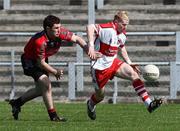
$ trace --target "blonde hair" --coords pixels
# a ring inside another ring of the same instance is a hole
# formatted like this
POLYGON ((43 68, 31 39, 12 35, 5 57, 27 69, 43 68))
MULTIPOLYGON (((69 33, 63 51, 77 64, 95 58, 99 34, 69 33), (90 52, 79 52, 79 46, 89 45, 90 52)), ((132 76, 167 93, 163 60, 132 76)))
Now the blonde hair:
POLYGON ((119 10, 119 12, 118 10, 114 16, 114 20, 120 20, 120 21, 124 20, 129 21, 128 14, 126 11, 123 11, 119 10))

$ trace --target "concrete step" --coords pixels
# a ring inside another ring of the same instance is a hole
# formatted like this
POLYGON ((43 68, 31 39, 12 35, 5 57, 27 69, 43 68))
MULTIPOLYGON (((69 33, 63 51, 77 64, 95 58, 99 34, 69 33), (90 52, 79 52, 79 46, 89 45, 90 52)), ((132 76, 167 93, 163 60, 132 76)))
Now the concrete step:
MULTIPOLYGON (((144 32, 151 31, 178 31, 180 28, 179 24, 179 20, 180 18, 158 18, 160 19, 154 18, 157 16, 155 16, 152 18, 150 17, 146 19, 132 19, 128 28, 127 31, 131 32, 136 31, 146 31, 144 32)), ((32 19, 24 19, 13 21, 15 20, 10 18, 7 20, 8 19, 1 20, 1 24, 3 24, 4 25, 0 25, 0 31, 12 31, 12 29, 15 31, 38 31, 43 30, 42 27, 42 19, 37 18, 32 21, 32 19)), ((81 18, 83 19, 77 18, 79 19, 62 19, 62 24, 67 28, 72 31, 77 32, 81 31, 85 32, 85 28, 88 22, 89 21, 85 18, 81 18)), ((105 19, 98 17, 96 20, 97 23, 103 23, 111 21, 109 18, 105 20, 105 19)))
MULTIPOLYGON (((163 35, 165 36, 161 35, 143 35, 145 36, 141 35, 142 36, 136 35, 129 35, 127 34, 128 39, 127 40, 128 45, 131 45, 130 43, 134 43, 135 44, 131 44, 134 45, 147 46, 152 45, 156 45, 156 42, 159 41, 169 41, 169 44, 173 44, 174 46, 175 42, 175 39, 176 41, 175 35, 163 35)), ((18 46, 20 47, 22 45, 24 46, 30 38, 33 35, 22 36, 24 35, 10 36, 12 35, 8 35, 4 36, 0 36, 0 42, 1 40, 0 44, 2 47, 2 48, 10 46, 10 47, 15 48, 18 46), (13 44, 14 43, 16 44, 13 44), (21 44, 18 44, 19 43, 21 44)), ((87 40, 87 36, 85 35, 84 34, 83 39, 87 40)), ((35 31, 31 32, 24 32, 26 33, 30 33, 35 34, 35 31)), ((70 30, 73 29, 73 25, 72 27, 71 25, 72 28, 69 28, 70 30)), ((126 32, 129 33, 131 33, 131 31, 126 32)), ((39 29, 38 31, 40 31, 39 29)), ((7 31, 6 33, 8 33, 7 31)), ((75 31, 74 33, 76 33, 75 31)), ((65 47, 65 44, 64 45, 65 47)))
MULTIPOLYGON (((161 32, 165 31, 169 32, 172 31, 172 32, 180 30, 180 28, 179 24, 170 24, 172 23, 167 24, 163 24, 159 23, 161 24, 154 24, 138 25, 129 25, 127 29, 128 32, 161 32)), ((35 25, 30 24, 32 23, 22 24, 18 24, 14 23, 10 24, 9 22, 8 26, 0 25, 0 31, 5 31, 9 32, 13 31, 22 32, 37 32, 42 30, 42 25, 40 23, 35 25)), ((75 23, 76 24, 73 24, 63 23, 63 27, 64 26, 68 29, 73 32, 85 32, 86 30, 86 23, 80 25, 75 23)))
POLYGON ((160 42, 161 43, 162 41, 162 45, 163 47, 163 42, 168 42, 168 44, 166 43, 164 43, 164 46, 174 46, 175 48, 175 42, 176 40, 175 35, 169 36, 168 35, 166 36, 156 35, 152 36, 154 35, 142 36, 135 35, 131 36, 127 35, 127 39, 126 44, 128 46, 136 46, 137 48, 140 47, 146 47, 148 48, 150 46, 158 46, 158 42, 160 42))
MULTIPOLYGON (((151 82, 145 81, 147 86, 149 87, 153 87, 155 86, 159 87, 164 86, 169 82, 170 74, 169 70, 168 70, 164 72, 163 73, 161 69, 160 71, 160 76, 157 82, 151 82)), ((24 84, 28 84, 31 85, 30 83, 34 82, 32 81, 34 80, 30 77, 24 75, 22 69, 21 70, 21 74, 20 72, 16 73, 15 71, 15 76, 14 81, 15 79, 15 84, 16 86, 20 86, 24 84)), ((10 71, 8 72, 1 72, 2 75, 0 76, 1 80, 1 85, 9 85, 7 84, 11 83, 11 73, 10 71)), ((50 77, 51 81, 55 84, 59 82, 62 83, 67 84, 67 83, 69 80, 68 76, 68 72, 65 70, 63 77, 61 80, 57 81, 56 80, 54 77, 55 76, 50 75, 50 77)), ((90 73, 90 72, 85 71, 86 75, 85 73, 83 80, 85 85, 88 86, 92 84, 92 79, 90 73)), ((126 80, 120 79, 118 79, 118 85, 123 87, 127 87, 131 85, 131 82, 126 80)), ((109 81, 109 84, 113 84, 113 81, 109 81)), ((144 80, 142 74, 141 76, 142 80, 144 80)), ((62 69, 66 68, 65 66, 64 68, 60 68, 62 69)))
MULTIPOLYGON (((178 19, 179 21, 180 16, 174 15, 169 16, 166 14, 159 15, 155 14, 139 14, 139 17, 132 16, 132 18, 130 15, 130 20, 131 20, 133 25, 140 25, 140 24, 144 25, 148 23, 148 22, 152 24, 157 24, 162 23, 167 24, 171 23, 178 24, 178 19)), ((41 24, 43 19, 45 15, 39 15, 39 17, 31 15, 28 16, 30 17, 19 15, 19 17, 16 16, 18 15, 11 15, 13 16, 5 17, 7 16, 2 17, 1 22, 1 24, 8 24, 12 23, 17 24, 23 24, 31 22, 31 24, 35 23, 37 24, 41 24)), ((82 24, 88 23, 87 22, 87 15, 81 15, 71 16, 63 15, 65 16, 61 16, 62 19, 62 23, 77 24, 77 23, 82 24)), ((110 21, 112 20, 113 16, 111 17, 107 15, 109 17, 104 17, 104 15, 97 15, 96 18, 96 22, 100 23, 110 21)), ((130 24, 131 26, 131 23, 130 24)))
MULTIPOLYGON (((146 87, 151 88, 157 87, 160 88, 168 88, 170 86, 170 82, 169 81, 170 77, 168 71, 164 73, 168 74, 166 76, 161 70, 160 72, 160 76, 158 80, 159 81, 153 82, 149 82, 144 80, 142 76, 141 75, 141 79, 145 81, 145 83, 146 87)), ((20 76, 16 74, 15 75, 15 87, 19 88, 24 87, 32 86, 33 84, 34 83, 32 78, 24 75, 23 74, 20 76), (23 75, 23 80, 22 78, 23 75)), ((68 87, 68 78, 67 74, 64 74, 63 79, 59 81, 56 81, 54 77, 52 75, 50 78, 52 82, 52 84, 54 88, 58 88, 60 86, 64 88, 68 87)), ((118 87, 121 87, 122 90, 126 90, 127 88, 132 86, 130 81, 126 81, 121 79, 118 79, 118 87)), ((7 74, 0 78, 2 78, 0 89, 1 87, 7 86, 11 87, 11 83, 10 74, 9 72, 9 77, 8 79, 7 74)), ((87 88, 92 87, 92 80, 90 76, 90 75, 86 76, 84 76, 84 80, 83 78, 84 84, 84 88, 87 88)), ((109 81, 107 85, 107 87, 114 87, 114 85, 113 81, 109 81)), ((88 72, 87 72, 87 74, 91 74, 88 72)), ((1 75, 3 76, 3 74, 1 75)))
MULTIPOLYGON (((180 5, 161 5, 157 4, 147 5, 129 4, 125 5, 115 4, 117 5, 106 4, 104 7, 98 10, 97 9, 97 13, 103 13, 112 12, 114 15, 115 11, 119 10, 119 9, 128 11, 129 12, 139 12, 140 14, 143 13, 151 14, 155 13, 153 14, 159 13, 159 14, 163 13, 174 14, 178 13, 180 9, 180 5)), ((130 13, 129 14, 130 16, 130 13)))
MULTIPOLYGON (((152 1, 146 0, 105 0, 106 5, 107 4, 116 5, 128 5, 126 4, 135 5, 150 5, 155 4, 162 5, 163 4, 165 0, 150 0, 152 1)), ((175 3, 171 1, 173 1, 174 0, 170 1, 170 3, 175 3)), ((177 2, 176 2, 177 4, 179 3, 177 2)))
MULTIPOLYGON (((37 0, 39 1, 33 0, 12 0, 12 5, 22 4, 37 5, 52 5, 56 4, 67 5, 86 5, 88 4, 88 0, 60 0, 62 1, 56 0, 50 0, 52 1, 44 0, 37 0)), ((180 2, 177 0, 172 0, 168 2, 167 0, 150 0, 152 1, 146 0, 120 0, 122 1, 116 0, 104 0, 104 4, 108 4, 115 5, 119 4, 120 5, 134 4, 139 5, 149 5, 156 4, 161 5, 170 3, 168 4, 180 4, 180 2)))
MULTIPOLYGON (((43 28, 41 26, 43 18, 48 14, 51 13, 60 16, 62 19, 62 23, 67 25, 67 27, 68 27, 74 31, 85 31, 85 27, 87 24, 87 7, 83 6, 81 10, 78 10, 82 7, 80 6, 71 6, 71 8, 68 8, 68 6, 54 6, 53 9, 48 9, 53 7, 49 6, 45 5, 46 6, 17 6, 6 12, 2 11, 1 15, 0 16, 4 19, 0 20, 3 25, 0 25, 0 31, 6 30, 9 31, 13 29, 13 30, 22 31, 37 31, 43 28), (13 13, 17 12, 17 14, 13 13), (51 10, 52 12, 49 11, 51 10), (8 18, 7 16, 8 13, 8 18), (38 18, 37 16, 38 13, 38 18), (13 20, 16 19, 15 21, 13 20)), ((129 31, 175 31, 180 29, 179 22, 179 17, 177 14, 180 10, 179 5, 169 5, 165 6, 161 5, 126 5, 121 8, 129 11, 130 20, 130 24, 128 30, 129 31)), ((114 4, 113 9, 111 5, 105 5, 103 9, 97 11, 96 14, 96 22, 98 23, 102 23, 110 21, 113 17, 115 10, 119 9, 119 6, 115 5, 114 4), (106 17, 104 17, 104 12, 106 15, 106 17)))
MULTIPOLYGON (((29 23, 25 24, 12 24, 14 23, 7 25, 9 26, 0 25, 0 31, 4 32, 3 31, 9 32, 13 31, 20 32, 37 32, 43 30, 42 28, 42 24, 39 24, 33 25, 29 23)), ((86 30, 86 25, 88 24, 82 24, 81 26, 78 24, 70 24, 66 23, 68 24, 63 23, 63 26, 70 30, 70 31, 75 32, 85 32, 86 30)))
MULTIPOLYGON (((144 14, 168 14, 166 15, 171 14, 171 15, 179 13, 180 9, 180 5, 154 5, 156 4, 150 5, 136 5, 130 4, 132 5, 106 5, 102 8, 98 10, 96 10, 96 15, 107 14, 105 15, 109 14, 113 15, 119 9, 128 11, 130 16, 133 13, 139 13, 139 15, 144 14)), ((82 14, 85 13, 87 14, 88 8, 88 6, 79 6, 53 5, 40 5, 42 6, 36 5, 32 5, 34 6, 28 5, 21 5, 19 6, 13 6, 10 10, 4 11, 2 11, 1 16, 2 16, 6 14, 12 15, 10 14, 34 14, 34 15, 38 13, 39 14, 46 14, 46 12, 49 13, 51 13, 47 11, 53 11, 57 14, 58 13, 62 15, 65 14, 69 14, 70 16, 76 13, 82 14)))
POLYGON ((35 5, 47 5, 45 4, 49 5, 60 4, 60 3, 63 4, 69 4, 69 0, 61 0, 61 2, 58 0, 50 0, 52 1, 46 0, 37 0, 39 1, 33 0, 11 0, 11 4, 14 5, 20 4, 35 5))
MULTIPOLYGON (((170 66, 168 65, 157 65, 160 71, 160 76, 162 76, 161 79, 163 80, 167 80, 166 78, 169 76, 170 76, 170 66), (167 77, 163 77, 166 76, 167 76, 167 77)), ((9 66, 10 67, 6 66, 1 66, 0 71, 0 75, 1 73, 2 77, 0 77, 2 80, 9 80, 11 75, 11 67, 9 66)), ((24 75, 23 72, 22 68, 19 64, 19 66, 15 66, 15 70, 14 68, 15 72, 14 71, 15 75, 15 76, 18 81, 21 80, 23 75, 24 75)), ((86 81, 91 81, 90 70, 90 66, 85 66, 83 67, 84 75, 83 73, 84 77, 83 79, 86 81)), ((62 69, 64 72, 63 79, 64 81, 68 81, 68 67, 66 65, 58 66, 52 65, 53 67, 62 69)), ((139 70, 140 68, 141 72, 143 72, 144 66, 140 65, 139 66, 139 70)), ((54 77, 51 78, 54 79, 54 77)), ((58 63, 57 61, 56 63, 58 63)))
MULTIPOLYGON (((171 17, 165 16, 149 15, 145 15, 144 18, 139 18, 141 17, 137 18, 139 17, 130 18, 130 25, 150 25, 151 28, 151 25, 156 24, 177 24, 178 26, 179 22, 179 17, 173 17, 173 16, 171 17)), ((112 17, 108 17, 104 18, 104 16, 97 16, 96 22, 99 23, 103 23, 108 22, 112 20, 112 17)), ((75 23, 75 21, 71 22, 74 23, 75 23)), ((85 23, 85 20, 84 21, 85 23)))
MULTIPOLYGON (((175 60, 175 55, 176 50, 175 49, 175 45, 164 46, 148 45, 144 46, 134 45, 129 46, 127 42, 127 44, 126 47, 129 55, 133 62, 134 61, 155 61, 153 62, 159 61, 163 62, 165 61, 167 62, 175 60)), ((59 61, 63 62, 76 61, 76 47, 62 47, 58 53, 50 58, 49 60, 53 62, 54 61, 59 61)), ((0 54, 1 61, 10 61, 11 59, 10 52, 13 48, 16 52, 15 53, 15 61, 20 61, 20 55, 21 55, 23 51, 23 47, 18 47, 14 48, 10 47, 5 47, 0 49, 9 50, 8 52, 6 51, 1 51, 0 54)), ((89 61, 89 59, 85 53, 84 54, 84 61, 89 61)))
MULTIPOLYGON (((180 28, 179 24, 174 24, 168 23, 164 24, 158 23, 160 24, 153 24, 139 25, 129 25, 127 29, 127 31, 133 32, 137 32, 135 31, 140 32, 161 32, 165 31, 170 32, 170 31, 174 32, 175 31, 179 31, 180 29, 180 28)), ((131 23, 133 24, 132 21, 131 23)))
POLYGON ((37 13, 41 15, 55 14, 58 15, 58 13, 61 17, 61 15, 65 15, 71 13, 71 15, 78 14, 78 13, 81 14, 87 14, 88 10, 87 6, 64 6, 60 5, 48 6, 36 6, 26 5, 23 5, 19 6, 14 6, 9 10, 1 12, 4 14, 10 14, 8 15, 15 14, 25 14, 23 15, 27 14, 27 15, 29 14, 36 15, 37 13))
POLYGON ((46 0, 37 0, 39 1, 35 0, 12 0, 12 5, 19 5, 23 4, 32 5, 55 5, 55 4, 59 5, 57 4, 62 5, 87 5, 87 0, 60 0, 62 1, 56 0, 50 0, 52 1, 46 0))
POLYGON ((136 52, 142 52, 140 51, 145 52, 153 52, 151 53, 158 52, 162 53, 161 52, 163 53, 164 52, 169 52, 169 53, 173 52, 174 53, 176 49, 175 45, 165 46, 161 45, 163 46, 150 45, 146 46, 139 46, 133 45, 135 46, 131 45, 133 46, 128 46, 128 42, 126 47, 128 51, 129 50, 131 53, 136 52))
MULTIPOLYGON (((159 82, 151 83, 145 82, 146 89, 148 90, 149 94, 157 96, 168 96, 169 94, 169 87, 170 85, 168 81, 157 81, 159 82)), ((136 97, 136 94, 130 82, 121 80, 122 81, 118 82, 118 96, 125 97, 136 97)), ((57 81, 52 81, 52 85, 53 95, 56 95, 54 96, 58 97, 58 95, 63 96, 65 95, 67 98, 68 92, 68 84, 62 81, 56 82, 57 81)), ((34 84, 33 81, 28 81, 25 83, 21 83, 21 84, 17 82, 15 86, 16 90, 16 95, 19 95, 31 88, 34 88, 34 84)), ((89 81, 90 82, 85 82, 84 90, 82 91, 77 91, 76 89, 76 96, 79 97, 88 97, 88 93, 90 95, 94 90, 91 82, 89 81)), ((10 83, 5 83, 6 82, 2 83, 1 84, 0 92, 7 95, 9 94, 11 87, 10 83)), ((106 96, 112 96, 114 91, 113 90, 113 83, 111 80, 106 86, 106 96)))

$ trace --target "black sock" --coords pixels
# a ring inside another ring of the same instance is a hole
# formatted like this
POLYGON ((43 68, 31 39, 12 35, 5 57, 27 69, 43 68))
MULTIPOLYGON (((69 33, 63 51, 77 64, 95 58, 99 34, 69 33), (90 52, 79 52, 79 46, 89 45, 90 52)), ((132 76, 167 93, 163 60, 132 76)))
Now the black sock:
POLYGON ((48 113, 51 120, 52 120, 56 117, 58 117, 57 113, 56 113, 55 109, 52 109, 48 110, 48 113))
POLYGON ((19 98, 15 100, 15 104, 20 107, 21 106, 24 104, 21 97, 19 97, 19 98))

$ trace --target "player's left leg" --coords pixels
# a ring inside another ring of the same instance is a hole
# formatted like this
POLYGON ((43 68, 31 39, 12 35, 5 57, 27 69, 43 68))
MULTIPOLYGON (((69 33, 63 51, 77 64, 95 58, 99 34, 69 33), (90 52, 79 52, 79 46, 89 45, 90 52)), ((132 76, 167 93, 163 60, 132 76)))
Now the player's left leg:
POLYGON ((144 103, 150 113, 160 106, 162 103, 162 99, 156 99, 152 101, 146 89, 145 90, 144 82, 140 79, 139 75, 135 72, 131 66, 125 63, 123 63, 119 68, 117 71, 116 76, 122 78, 127 79, 132 81, 132 84, 135 90, 138 95, 139 96, 140 96, 144 103))
POLYGON ((10 106, 11 104, 12 110, 12 114, 15 120, 18 120, 18 116, 21 111, 21 107, 17 104, 16 100, 13 99, 9 101, 10 106))
MULTIPOLYGON (((21 106, 25 104, 27 102, 41 95, 42 94, 40 90, 38 89, 40 88, 33 88, 31 89, 30 89, 17 99, 10 100, 9 104, 11 105, 12 109, 12 113, 15 120, 19 119, 18 118, 19 113, 21 110, 21 106)), ((36 81, 39 77, 40 76, 45 73, 44 71, 40 70, 39 69, 39 68, 35 66, 33 61, 27 60, 24 59, 24 54, 22 54, 21 59, 21 61, 23 69, 25 75, 30 76, 36 81), (30 64, 30 68, 29 66, 30 64)))
POLYGON ((95 111, 96 105, 104 99, 104 88, 98 88, 100 89, 95 89, 95 93, 92 94, 90 98, 87 102, 87 112, 89 117, 93 120, 97 119, 96 118, 96 112, 95 111))

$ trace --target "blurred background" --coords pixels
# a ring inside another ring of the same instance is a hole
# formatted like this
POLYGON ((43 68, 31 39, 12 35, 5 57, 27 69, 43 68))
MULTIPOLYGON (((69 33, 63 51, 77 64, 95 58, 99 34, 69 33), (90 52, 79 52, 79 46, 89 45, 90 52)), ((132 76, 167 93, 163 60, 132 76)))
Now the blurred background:
MULTIPOLYGON (((160 76, 157 82, 145 82, 146 87, 152 97, 162 97, 166 100, 175 101, 179 100, 178 79, 179 66, 176 62, 180 61, 176 54, 179 52, 179 46, 180 42, 179 38, 180 24, 180 0, 97 0, 18 0, 0 0, 0 81, 0 100, 11 99, 17 97, 30 88, 34 87, 33 79, 24 75, 23 74, 20 64, 20 56, 23 52, 23 48, 32 35, 36 32, 43 30, 42 23, 45 16, 52 14, 60 17, 62 24, 71 31, 81 36, 86 40, 85 26, 89 23, 104 23, 112 20, 115 12, 119 9, 128 11, 130 22, 127 31, 127 38, 126 47, 130 57, 133 62, 139 63, 141 71, 143 70, 143 66, 150 63, 157 65, 160 71, 160 76)), ((56 81, 54 77, 51 78, 52 82, 54 99, 58 101, 68 102, 75 101, 85 101, 94 89, 92 85, 90 73, 89 59, 76 44, 70 43, 63 43, 63 45, 58 53, 48 59, 53 66, 64 69, 64 76, 62 80, 56 81)), ((129 81, 115 78, 114 80, 109 82, 106 87, 106 94, 104 102, 114 103, 119 102, 139 102, 141 101, 137 96, 131 84, 129 81)))

